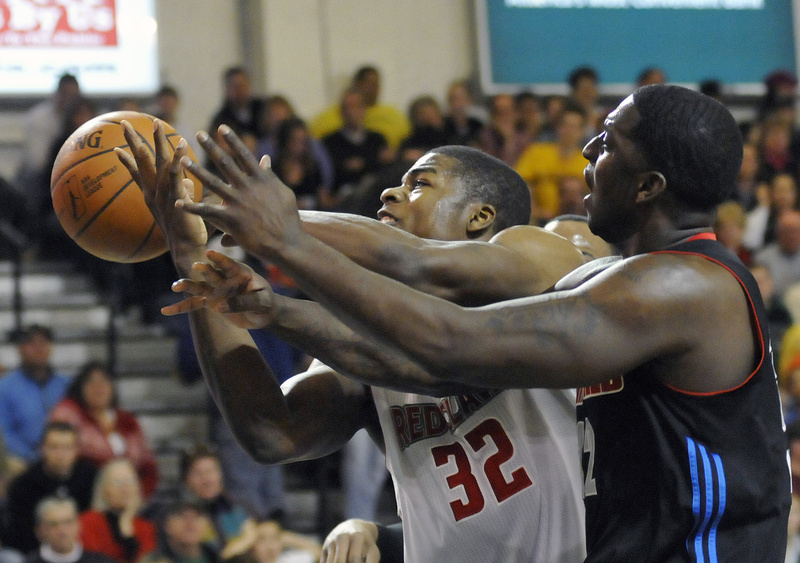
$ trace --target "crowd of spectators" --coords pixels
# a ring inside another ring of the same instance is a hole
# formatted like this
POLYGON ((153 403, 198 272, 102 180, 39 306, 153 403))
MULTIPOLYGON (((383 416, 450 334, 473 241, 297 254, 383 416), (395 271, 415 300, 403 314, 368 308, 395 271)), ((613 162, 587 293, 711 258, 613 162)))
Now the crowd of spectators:
MULTIPOLYGON (((51 553, 69 553, 78 545, 124 563, 195 559, 210 563, 229 558, 268 561, 274 546, 295 546, 297 539, 270 520, 285 510, 280 493, 256 490, 258 468, 226 471, 226 460, 236 459, 236 445, 220 437, 221 458, 206 446, 187 453, 181 468, 183 494, 155 509, 151 501, 158 484, 158 466, 136 417, 119 405, 114 391, 114 373, 98 362, 89 363, 72 379, 56 372, 49 363, 52 335, 46 327, 34 327, 16 336, 22 365, 0 379, 0 428, 6 451, 4 465, 8 487, 4 510, 3 546, 25 555, 36 550, 43 561, 60 560, 51 553), (53 541, 58 527, 75 531, 73 541, 53 541), (259 497, 272 498, 256 510, 252 506, 259 497), (89 501, 87 483, 95 483, 94 501, 89 501), (103 532, 103 541, 90 539, 103 532)), ((299 116, 287 94, 254 95, 247 69, 233 66, 223 74, 224 99, 207 127, 212 136, 220 123, 231 126, 259 158, 267 154, 277 175, 296 192, 300 208, 349 212, 374 217, 384 189, 397 185, 408 166, 431 148, 452 143, 479 148, 513 166, 529 185, 533 201, 531 223, 540 225, 557 215, 585 213, 582 202, 585 193, 583 145, 602 129, 602 122, 613 103, 601 103, 601 76, 590 66, 576 68, 565 78, 568 94, 540 96, 528 89, 479 99, 467 81, 452 81, 439 104, 437 93, 425 93, 412 100, 406 113, 381 100, 381 74, 375 66, 362 66, 331 105, 312 116, 299 116)), ((715 231, 720 241, 743 260, 755 275, 767 306, 787 424, 800 420, 800 133, 796 111, 797 78, 781 69, 764 77, 765 93, 751 119, 740 123, 745 144, 740 175, 730 200, 719 207, 715 231)), ((72 257, 93 276, 101 289, 109 285, 108 266, 84 254, 56 227, 46 195, 49 168, 64 137, 98 111, 94 103, 82 96, 77 78, 65 74, 52 98, 30 111, 24 159, 15 183, 14 227, 33 240, 39 256, 72 257)), ((163 295, 151 290, 160 284, 166 294, 175 274, 167 257, 124 270, 132 288, 122 302, 142 308, 144 322, 156 322, 163 295)), ((194 138, 178 120, 179 93, 166 85, 142 108, 170 122, 194 144, 194 138)), ((352 447, 357 463, 343 463, 344 483, 365 484, 376 473, 373 450, 352 447)), ((345 502, 356 507, 346 517, 374 518, 376 490, 345 502)), ((639 72, 637 86, 668 81, 665 70, 653 67, 639 72)), ((301 357, 287 346, 269 360, 288 362, 286 378, 301 357)), ((726 104, 724 86, 709 79, 698 87, 726 104)), ((292 282, 268 267, 266 273, 279 291, 293 291, 292 282)), ((280 475, 272 471, 269 480, 281 487, 280 475)), ((13 193, 11 184, 3 183, 0 188, 13 193)))
POLYGON ((320 552, 315 542, 283 530, 277 521, 264 520, 230 498, 224 488, 222 468, 216 452, 204 443, 182 453, 180 487, 159 489, 159 469, 148 440, 135 414, 123 408, 117 398, 114 373, 102 362, 89 361, 72 377, 55 372, 52 365, 53 332, 46 326, 31 325, 14 333, 20 359, 19 367, 0 376, 0 403, 4 404, 0 432, 0 562, 21 563, 26 560, 39 563, 127 563, 194 560, 212 563, 245 558, 248 553, 258 550, 260 531, 266 522, 277 533, 279 549, 272 549, 273 556, 257 560, 264 563, 276 563, 284 547, 304 548, 309 561, 320 552))

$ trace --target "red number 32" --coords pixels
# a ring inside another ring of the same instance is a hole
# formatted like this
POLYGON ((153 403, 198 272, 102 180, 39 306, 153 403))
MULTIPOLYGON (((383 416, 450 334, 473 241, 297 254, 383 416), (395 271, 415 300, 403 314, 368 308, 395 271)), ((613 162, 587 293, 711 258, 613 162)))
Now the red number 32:
MULTIPOLYGON (((500 469, 502 465, 514 456, 514 447, 499 421, 495 419, 487 419, 465 435, 465 439, 474 452, 481 450, 486 444, 486 437, 492 440, 498 451, 487 459, 483 466, 483 471, 498 503, 502 502, 522 490, 533 484, 523 466, 510 472, 511 479, 507 481, 500 469)), ((448 486, 452 489, 462 486, 468 501, 453 500, 450 505, 456 521, 476 514, 482 510, 485 504, 484 496, 473 472, 467 453, 459 442, 448 445, 435 447, 431 449, 436 467, 447 464, 452 456, 457 471, 446 478, 448 486)))

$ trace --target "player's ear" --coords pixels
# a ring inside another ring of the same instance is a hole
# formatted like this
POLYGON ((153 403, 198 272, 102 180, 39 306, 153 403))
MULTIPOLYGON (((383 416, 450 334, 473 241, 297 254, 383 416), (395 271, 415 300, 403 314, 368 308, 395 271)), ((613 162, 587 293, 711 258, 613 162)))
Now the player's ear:
POLYGON ((640 181, 637 196, 637 203, 645 202, 654 198, 661 194, 667 188, 667 181, 663 174, 654 170, 650 170, 640 175, 640 181))
POLYGON ((471 234, 485 230, 493 224, 496 218, 496 209, 492 205, 485 203, 473 203, 468 207, 469 218, 467 225, 467 232, 471 234))

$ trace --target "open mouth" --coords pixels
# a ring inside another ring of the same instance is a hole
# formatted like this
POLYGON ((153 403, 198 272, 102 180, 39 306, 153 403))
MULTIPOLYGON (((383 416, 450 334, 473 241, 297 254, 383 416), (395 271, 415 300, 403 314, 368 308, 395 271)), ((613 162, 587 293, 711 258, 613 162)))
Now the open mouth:
POLYGON ((378 211, 377 215, 379 220, 383 223, 393 223, 397 222, 397 219, 389 213, 389 212, 382 208, 382 209, 378 211))

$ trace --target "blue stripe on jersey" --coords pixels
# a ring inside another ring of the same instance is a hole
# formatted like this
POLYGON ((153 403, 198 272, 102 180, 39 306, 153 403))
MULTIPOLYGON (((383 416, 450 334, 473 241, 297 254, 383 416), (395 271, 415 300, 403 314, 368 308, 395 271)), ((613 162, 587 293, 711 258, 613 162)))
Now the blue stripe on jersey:
POLYGON ((716 542, 717 528, 720 521, 725 510, 726 504, 726 483, 724 471, 721 458, 718 454, 711 454, 715 464, 717 478, 719 482, 719 495, 720 497, 717 515, 714 520, 709 535, 709 552, 712 563, 717 563, 716 550, 716 542))
POLYGON ((706 563, 706 547, 708 554, 708 563, 717 563, 717 550, 716 542, 718 525, 724 512, 726 504, 726 483, 722 461, 718 454, 709 454, 704 445, 695 443, 691 438, 687 437, 687 451, 689 458, 689 468, 692 481, 692 507, 695 519, 695 524, 689 538, 687 538, 687 550, 690 554, 694 551, 694 561, 701 563, 706 563), (701 492, 700 475, 702 469, 704 488, 701 492))

